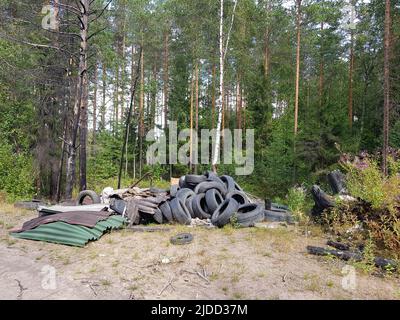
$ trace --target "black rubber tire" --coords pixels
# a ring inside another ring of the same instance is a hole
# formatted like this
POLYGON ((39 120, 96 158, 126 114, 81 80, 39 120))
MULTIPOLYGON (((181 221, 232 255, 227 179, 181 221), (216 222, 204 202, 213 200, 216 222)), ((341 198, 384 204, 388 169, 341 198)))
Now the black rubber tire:
POLYGON ((193 212, 195 216, 201 219, 207 219, 211 218, 211 213, 210 215, 209 210, 207 207, 206 201, 204 193, 200 193, 193 197, 191 203, 193 212))
POLYGON ((262 206, 257 204, 245 204, 238 207, 237 214, 236 213, 237 222, 240 226, 245 227, 255 226, 254 225, 255 223, 264 220, 264 210, 262 206))
POLYGON ((156 194, 162 193, 166 193, 168 191, 167 189, 163 189, 151 187, 149 190, 149 192, 156 194))
POLYGON ((205 199, 208 210, 208 212, 212 215, 218 207, 224 200, 222 196, 218 190, 216 189, 209 189, 205 194, 205 199))
POLYGON ((189 225, 191 222, 191 216, 185 204, 179 198, 175 198, 170 201, 170 203, 171 211, 173 216, 176 221, 182 224, 189 225))
POLYGON ((235 180, 230 176, 226 175, 223 175, 219 177, 224 183, 227 189, 228 193, 236 190, 235 186, 236 186, 235 180))
POLYGON ((182 188, 181 190, 180 188, 176 194, 176 197, 183 201, 185 204, 188 197, 192 196, 196 194, 191 189, 187 188, 182 188))
POLYGON ((286 222, 290 223, 293 222, 293 218, 290 212, 288 211, 282 212, 270 210, 264 210, 264 219, 265 221, 274 222, 286 222))
POLYGON ((162 212, 158 207, 155 212, 153 218, 154 216, 154 219, 157 223, 162 224, 164 223, 164 218, 162 212))
POLYGON ((190 185, 196 185, 207 180, 207 178, 203 175, 192 175, 190 174, 185 176, 185 182, 190 185))
POLYGON ((235 190, 242 192, 244 192, 244 191, 236 181, 235 182, 235 190))
POLYGON ((175 197, 179 189, 179 186, 177 185, 171 185, 170 190, 170 195, 171 197, 175 197))
POLYGON ((202 174, 206 177, 207 180, 212 181, 213 178, 218 178, 218 176, 215 172, 211 171, 207 171, 202 174))
POLYGON ((188 197, 185 202, 185 204, 192 218, 196 218, 197 217, 193 210, 192 206, 192 202, 195 196, 195 195, 188 197))
POLYGON ((184 188, 185 186, 185 176, 181 176, 179 179, 179 180, 178 184, 180 188, 184 188))
POLYGON ((173 221, 173 217, 169 202, 170 201, 166 201, 159 206, 159 207, 163 215, 168 222, 172 222, 173 221))
POLYGON ((210 189, 217 189, 220 193, 223 197, 224 196, 227 194, 227 190, 225 185, 222 181, 222 183, 215 181, 206 181, 197 185, 195 189, 194 190, 195 193, 198 194, 207 192, 210 189))
POLYGON ((282 210, 287 210, 285 211, 289 210, 289 207, 285 205, 277 203, 271 203, 271 210, 281 209, 282 210))
POLYGON ((180 233, 182 234, 178 234, 170 238, 170 242, 175 245, 182 245, 191 243, 193 240, 193 235, 189 233, 180 233))
POLYGON ((338 194, 342 194, 346 192, 344 180, 345 180, 345 176, 342 172, 338 170, 334 170, 327 175, 328 181, 329 184, 332 190, 334 195, 338 194))
POLYGON ((211 175, 207 178, 207 182, 208 181, 212 182, 211 181, 217 182, 225 186, 226 187, 224 182, 216 175, 214 174, 215 175, 211 175))
POLYGON ((192 191, 196 188, 197 184, 191 184, 185 183, 184 188, 187 188, 192 190, 192 191))
POLYGON ((95 192, 91 190, 84 190, 79 193, 77 198, 76 201, 76 205, 82 205, 84 198, 88 197, 91 198, 93 204, 97 204, 101 203, 101 200, 98 194, 95 192))
POLYGON ((231 198, 230 199, 226 199, 216 210, 213 215, 211 219, 212 224, 218 226, 218 227, 222 227, 230 222, 231 217, 237 212, 239 205, 236 200, 235 200, 231 198))
POLYGON ((231 198, 235 199, 239 204, 240 205, 247 204, 248 202, 247 196, 242 192, 237 190, 235 190, 226 194, 226 199, 231 198))
POLYGON ((274 207, 271 207, 270 211, 284 213, 290 212, 287 210, 274 207))

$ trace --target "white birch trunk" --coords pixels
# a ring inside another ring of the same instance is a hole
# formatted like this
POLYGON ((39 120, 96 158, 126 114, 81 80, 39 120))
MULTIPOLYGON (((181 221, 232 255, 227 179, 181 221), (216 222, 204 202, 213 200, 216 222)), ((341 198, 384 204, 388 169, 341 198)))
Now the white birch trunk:
POLYGON ((220 148, 221 130, 223 106, 223 98, 224 72, 224 59, 223 36, 223 9, 224 1, 220 0, 220 8, 219 43, 219 50, 220 66, 219 93, 217 101, 218 115, 217 125, 216 132, 216 136, 213 155, 212 162, 212 167, 215 172, 216 170, 216 165, 219 158, 220 148))

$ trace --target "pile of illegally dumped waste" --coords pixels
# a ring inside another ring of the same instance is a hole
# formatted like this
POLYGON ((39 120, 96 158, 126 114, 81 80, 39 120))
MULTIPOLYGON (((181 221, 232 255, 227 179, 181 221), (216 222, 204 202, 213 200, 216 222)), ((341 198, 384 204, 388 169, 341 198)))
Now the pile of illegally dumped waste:
POLYGON ((274 221, 286 221, 292 219, 287 207, 271 204, 270 208, 265 208, 264 203, 252 201, 248 195, 231 176, 225 175, 219 176, 211 171, 201 175, 187 175, 180 177, 178 185, 172 185, 170 190, 131 188, 108 194, 111 208, 128 218, 130 225, 151 222, 155 222, 160 224, 169 223, 178 223, 188 225, 192 224, 192 220, 207 220, 213 225, 220 227, 232 222, 241 227, 248 227, 267 218, 274 221))
POLYGON ((280 205, 255 199, 245 192, 231 176, 225 175, 219 176, 211 171, 201 175, 188 175, 180 177, 178 185, 172 185, 169 190, 150 188, 141 188, 134 186, 124 189, 113 190, 109 187, 104 189, 100 196, 93 191, 89 190, 82 191, 78 196, 75 205, 36 206, 40 216, 25 223, 21 229, 13 230, 12 235, 19 238, 45 241, 72 245, 83 246, 90 240, 96 240, 107 230, 118 228, 127 223, 129 228, 134 225, 152 223, 176 223, 195 226, 204 225, 222 227, 227 224, 231 223, 241 227, 250 227, 261 221, 277 221, 292 222, 292 216, 287 207, 280 205), (88 196, 93 204, 84 205, 88 196))

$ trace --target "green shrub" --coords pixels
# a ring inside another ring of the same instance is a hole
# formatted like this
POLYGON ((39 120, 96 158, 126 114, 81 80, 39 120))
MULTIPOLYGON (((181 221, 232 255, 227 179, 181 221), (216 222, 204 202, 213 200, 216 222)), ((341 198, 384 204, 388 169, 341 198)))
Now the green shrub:
POLYGON ((0 145, 0 190, 6 194, 6 200, 10 201, 25 198, 30 198, 35 194, 34 181, 35 181, 34 176, 33 162, 32 158, 24 154, 18 154, 14 153, 11 146, 2 142, 0 145))
POLYGON ((382 175, 381 171, 376 161, 372 160, 365 160, 365 166, 361 168, 354 164, 350 164, 346 165, 347 173, 346 180, 347 188, 350 194, 354 197, 357 197, 372 204, 372 207, 376 209, 383 207, 385 198, 384 186, 385 180, 382 175))
POLYGON ((355 242, 364 243, 369 241, 372 249, 376 253, 398 258, 400 254, 400 177, 398 174, 398 168, 400 168, 400 161, 393 158, 389 159, 390 176, 384 177, 376 160, 368 158, 361 162, 347 163, 343 166, 347 170, 346 179, 346 183, 349 194, 359 199, 355 201, 337 201, 335 207, 324 213, 324 221, 331 231, 337 235, 345 238, 349 237, 353 243, 355 242))
POLYGON ((296 216, 300 219, 304 219, 304 214, 306 210, 306 190, 302 187, 293 187, 289 189, 287 196, 287 203, 289 208, 293 213, 296 216))

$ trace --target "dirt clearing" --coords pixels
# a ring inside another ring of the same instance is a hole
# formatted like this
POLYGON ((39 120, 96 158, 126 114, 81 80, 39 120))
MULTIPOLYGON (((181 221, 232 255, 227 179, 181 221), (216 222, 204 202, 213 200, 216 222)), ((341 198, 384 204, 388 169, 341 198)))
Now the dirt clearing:
POLYGON ((354 283, 356 289, 342 288, 347 279, 342 273, 345 262, 334 259, 311 256, 306 253, 306 245, 324 246, 327 239, 317 229, 306 232, 301 228, 293 226, 275 228, 211 229, 169 226, 169 232, 133 232, 126 229, 104 235, 100 240, 89 243, 84 249, 36 241, 14 239, 8 235, 8 229, 20 225, 25 221, 36 216, 35 212, 18 209, 3 204, 0 209, 0 299, 263 299, 400 299, 400 280, 394 275, 376 276, 366 274, 357 269, 354 283), (191 232, 194 236, 193 242, 187 245, 171 245, 169 238, 179 232, 191 232))

